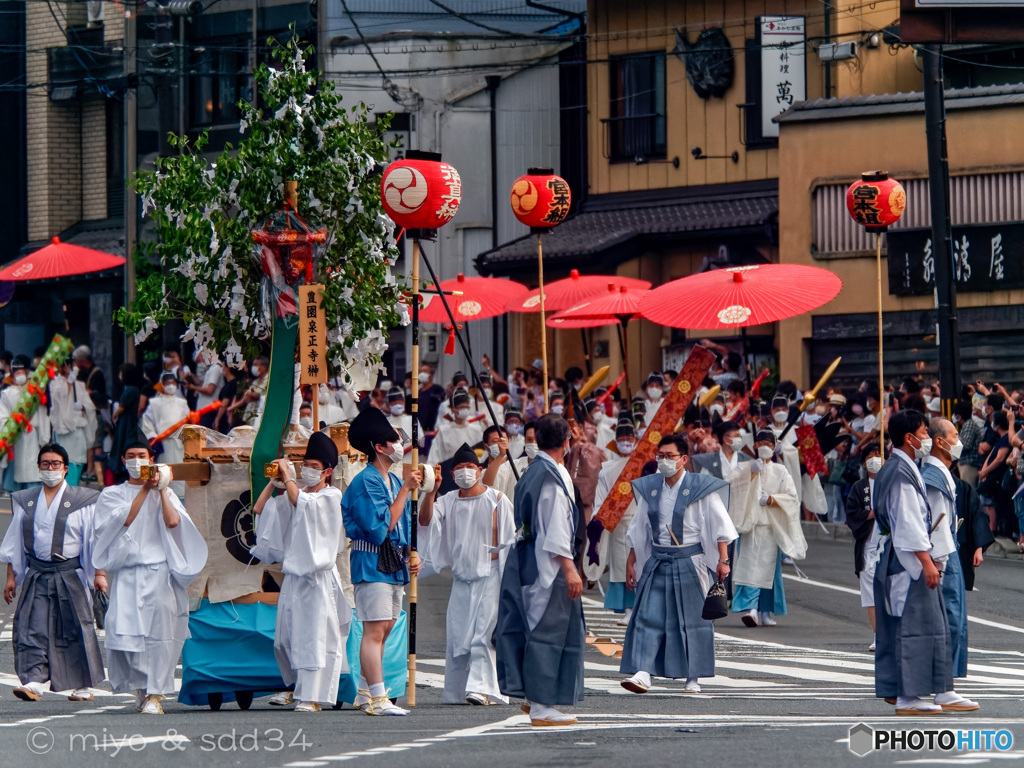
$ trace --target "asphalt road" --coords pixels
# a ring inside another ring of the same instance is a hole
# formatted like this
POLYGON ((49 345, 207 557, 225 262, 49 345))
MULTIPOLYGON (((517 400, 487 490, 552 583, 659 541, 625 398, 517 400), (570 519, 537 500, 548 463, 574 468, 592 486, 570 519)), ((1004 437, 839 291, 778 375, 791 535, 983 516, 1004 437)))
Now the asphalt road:
MULTIPOLYGON (((811 540, 808 558, 799 564, 807 579, 800 579, 791 565, 784 569, 789 611, 774 628, 747 629, 735 615, 717 622, 717 678, 701 681, 703 693, 683 696, 680 682, 660 680, 646 696, 629 695, 620 687, 615 652, 625 630, 601 606, 598 592, 587 594, 588 627, 597 640, 587 651, 586 700, 573 710, 581 720, 575 727, 534 730, 516 707, 441 706, 447 578, 437 577, 420 582, 418 707, 406 718, 371 718, 350 708, 306 716, 269 707, 266 699, 257 699, 246 713, 227 703, 219 713, 168 702, 164 718, 137 715, 126 696, 100 695, 91 703, 75 704, 56 694, 46 694, 38 704, 18 701, 9 693, 16 684, 10 640, 11 608, 0 604, 0 742, 6 766, 196 765, 271 767, 328 766, 342 761, 356 765, 480 766, 677 765, 682 762, 720 766, 762 766, 771 762, 798 766, 877 765, 972 765, 1024 759, 1024 561, 989 558, 978 574, 978 590, 968 596, 971 648, 969 674, 956 688, 982 704, 981 712, 928 718, 896 718, 891 707, 873 698, 873 656, 866 649, 872 638, 852 574, 852 545, 849 541, 811 540), (876 751, 861 759, 847 748, 849 729, 860 722, 878 729, 1005 729, 1017 741, 1007 749, 984 751, 876 751)), ((0 513, 0 532, 5 531, 11 517, 0 513)))

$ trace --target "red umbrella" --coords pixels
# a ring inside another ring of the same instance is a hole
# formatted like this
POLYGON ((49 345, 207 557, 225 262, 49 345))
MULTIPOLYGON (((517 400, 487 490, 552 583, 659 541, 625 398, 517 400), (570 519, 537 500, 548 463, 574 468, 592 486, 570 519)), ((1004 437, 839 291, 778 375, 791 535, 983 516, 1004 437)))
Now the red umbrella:
MULTIPOLYGON (((440 287, 444 292, 460 292, 462 295, 446 295, 447 302, 453 313, 457 323, 485 319, 504 314, 510 295, 518 296, 526 292, 528 288, 522 284, 502 278, 478 277, 467 277, 461 273, 454 279, 442 281, 440 287)), ((420 311, 419 318, 421 322, 451 323, 451 321, 439 296, 426 294, 431 298, 420 311)), ((435 291, 437 286, 431 286, 435 291)))
MULTIPOLYGON (((545 311, 556 311, 570 309, 593 297, 606 291, 610 283, 636 289, 650 289, 651 283, 640 279, 611 275, 580 275, 579 271, 574 269, 569 277, 544 285, 545 311)), ((507 310, 514 312, 539 312, 539 289, 535 289, 525 295, 517 297, 507 304, 507 310)))
POLYGON ((0 281, 21 281, 50 279, 71 276, 112 269, 125 264, 125 258, 83 247, 61 242, 58 237, 53 237, 52 243, 8 265, 0 271, 0 281))
POLYGON ((822 306, 834 298, 842 288, 842 282, 834 273, 822 268, 792 264, 765 264, 715 270, 685 277, 668 283, 647 293, 640 303, 640 314, 648 320, 669 327, 701 330, 739 328, 791 318, 822 306))

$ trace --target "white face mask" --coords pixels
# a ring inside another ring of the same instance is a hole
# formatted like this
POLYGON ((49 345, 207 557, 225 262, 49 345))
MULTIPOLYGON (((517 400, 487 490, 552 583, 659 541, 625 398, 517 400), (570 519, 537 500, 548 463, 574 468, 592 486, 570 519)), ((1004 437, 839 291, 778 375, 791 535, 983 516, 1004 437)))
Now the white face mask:
POLYGON ((492 399, 493 391, 491 387, 483 386, 483 392, 485 399, 492 399))
POLYGON ((27 381, 27 375, 23 373, 19 373, 14 375, 14 383, 19 386, 25 385, 27 381))
POLYGON ((551 408, 551 412, 557 415, 562 415, 564 411, 564 405, 553 405, 551 408))
POLYGON ((64 473, 60 470, 39 470, 40 477, 44 485, 51 488, 60 485, 64 478, 64 473))
POLYGON ((306 488, 314 487, 320 483, 322 471, 314 468, 306 467, 302 467, 301 472, 301 478, 306 488))
POLYGON ((477 470, 470 468, 455 469, 453 474, 455 482, 460 489, 467 490, 471 488, 477 484, 477 470))
POLYGON ((770 460, 774 454, 774 449, 770 446, 758 446, 757 451, 758 457, 764 461, 770 460))
POLYGON ((469 419, 471 412, 469 408, 462 407, 464 408, 459 408, 456 412, 456 417, 460 420, 464 421, 469 419))
POLYGON ((773 419, 775 423, 781 425, 787 422, 788 416, 788 411, 781 410, 773 412, 773 419))
POLYGON ((660 458, 657 460, 658 472, 668 478, 675 476, 679 472, 679 468, 677 466, 677 459, 660 458))
POLYGON ((933 440, 929 437, 920 440, 921 444, 920 448, 915 449, 916 458, 923 459, 929 455, 933 446, 933 440))
POLYGON ((956 443, 949 446, 948 451, 952 460, 959 460, 963 450, 963 444, 958 440, 956 443))
POLYGON ((635 446, 633 442, 629 441, 617 441, 616 444, 617 449, 620 455, 627 456, 633 452, 635 446))
POLYGON ((530 460, 535 459, 539 451, 538 443, 525 443, 525 453, 530 460))
POLYGON ((393 464, 402 462, 404 455, 404 446, 400 443, 392 443, 390 445, 392 450, 390 456, 391 461, 393 464))
POLYGON ((719 403, 715 403, 710 406, 709 411, 712 416, 716 415, 721 416, 724 414, 724 405, 719 403))
POLYGON ((648 398, 652 400, 656 400, 661 398, 663 394, 663 389, 659 387, 649 387, 647 390, 648 398))
POLYGON ((177 393, 177 385, 171 383, 163 385, 163 391, 165 395, 171 396, 175 396, 177 393))
POLYGON ((323 388, 318 391, 318 400, 319 404, 324 405, 328 404, 331 398, 331 392, 327 388, 323 388))
POLYGON ((313 420, 311 416, 307 417, 301 417, 299 421, 300 425, 305 428, 312 430, 313 428, 313 420))
POLYGON ((404 414, 405 410, 405 405, 402 403, 395 403, 390 406, 390 411, 392 415, 396 416, 400 416, 404 414))
POLYGON ((855 416, 859 416, 863 415, 864 411, 863 407, 859 404, 854 404, 851 408, 852 412, 855 416))
POLYGON ((507 423, 505 426, 508 433, 511 437, 522 436, 524 430, 522 424, 511 423, 507 423))
POLYGON ((422 372, 418 374, 418 380, 421 385, 425 385, 429 382, 430 378, 430 374, 422 372))
POLYGON ((253 365, 250 369, 251 374, 255 377, 259 377, 260 373, 260 369, 255 365, 253 365))
POLYGON ((147 458, 132 458, 125 461, 126 468, 129 475, 132 479, 138 479, 141 475, 141 467, 150 465, 150 460, 147 458))
POLYGON ((500 453, 500 446, 496 443, 488 446, 488 450, 489 454, 492 458, 497 458, 500 453))
POLYGON ((878 456, 873 456, 866 460, 865 465, 867 472, 872 475, 877 474, 880 470, 882 466, 882 459, 878 456))
POLYGON ((731 449, 735 452, 741 451, 743 445, 743 441, 741 437, 736 437, 731 439, 729 444, 731 449))

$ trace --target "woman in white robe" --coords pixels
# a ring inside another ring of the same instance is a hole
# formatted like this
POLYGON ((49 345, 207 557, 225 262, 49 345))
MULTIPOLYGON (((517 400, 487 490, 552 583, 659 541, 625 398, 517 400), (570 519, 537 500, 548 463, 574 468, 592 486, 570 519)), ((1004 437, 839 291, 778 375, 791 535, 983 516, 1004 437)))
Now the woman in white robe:
POLYGON ((491 639, 496 625, 501 577, 509 547, 515 539, 512 502, 500 492, 481 484, 482 471, 471 448, 464 444, 455 455, 453 473, 460 490, 435 500, 435 492, 425 495, 419 517, 420 547, 426 573, 435 573, 450 567, 454 577, 446 618, 446 664, 443 703, 507 704, 509 699, 501 694, 498 682, 495 651, 491 639))
MULTIPOLYGON (((188 417, 190 412, 188 405, 184 398, 177 394, 177 380, 170 374, 164 374, 162 383, 163 392, 149 399, 140 421, 140 425, 146 437, 151 440, 188 417)), ((172 464, 184 462, 184 448, 181 439, 172 436, 164 438, 161 442, 163 450, 160 459, 161 463, 172 464)), ((180 499, 184 498, 185 482, 176 481, 171 486, 173 491, 180 499)))
POLYGON ((313 432, 303 462, 301 482, 296 480, 290 462, 284 459, 278 459, 279 482, 286 492, 275 498, 271 497, 274 486, 269 483, 252 509, 260 517, 253 555, 266 562, 281 562, 284 576, 279 597, 275 633, 275 654, 284 683, 294 687, 294 694, 279 695, 271 703, 282 705, 297 702, 296 711, 313 712, 336 705, 341 674, 348 671, 345 651, 351 620, 351 614, 336 565, 339 553, 345 546, 341 510, 341 492, 330 484, 330 477, 337 464, 337 449, 324 432, 313 432))
POLYGON ((135 692, 138 712, 162 715, 161 699, 175 693, 174 676, 184 642, 189 636, 187 586, 207 564, 208 546, 175 494, 168 489, 158 490, 159 479, 141 480, 141 467, 152 462, 151 447, 141 443, 129 443, 123 455, 130 478, 126 483, 105 488, 96 501, 93 567, 106 572, 109 580, 109 604, 105 624, 108 677, 114 693, 135 692))

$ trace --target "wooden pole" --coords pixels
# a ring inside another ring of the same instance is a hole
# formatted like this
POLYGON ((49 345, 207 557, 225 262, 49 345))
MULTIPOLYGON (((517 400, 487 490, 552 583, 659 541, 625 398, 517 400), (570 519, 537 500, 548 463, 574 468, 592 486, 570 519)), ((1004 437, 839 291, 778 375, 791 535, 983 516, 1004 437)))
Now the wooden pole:
MULTIPOLYGON (((418 237, 412 240, 412 349, 411 353, 412 367, 411 395, 410 402, 412 425, 411 463, 415 470, 419 465, 418 441, 419 437, 419 417, 418 412, 420 352, 419 345, 419 299, 420 277, 420 246, 418 237)), ((407 700, 410 707, 416 706, 416 624, 418 593, 418 580, 416 574, 410 574, 409 593, 409 631, 408 636, 409 646, 407 700)), ((410 549, 412 554, 417 551, 418 504, 419 488, 414 486, 411 493, 410 549)))
POLYGON ((881 247, 881 234, 876 232, 876 270, 878 314, 878 360, 879 394, 880 411, 878 416, 879 424, 880 455, 885 459, 885 426, 884 422, 885 410, 885 397, 883 367, 883 319, 882 296, 881 247))
POLYGON ((541 236, 538 232, 537 240, 538 274, 541 335, 541 355, 543 367, 543 392, 544 402, 543 413, 548 413, 550 397, 549 390, 546 320, 543 268, 543 257, 541 236))

